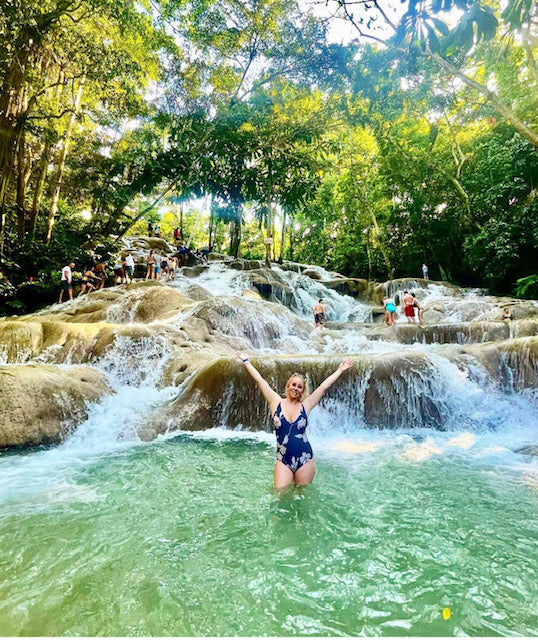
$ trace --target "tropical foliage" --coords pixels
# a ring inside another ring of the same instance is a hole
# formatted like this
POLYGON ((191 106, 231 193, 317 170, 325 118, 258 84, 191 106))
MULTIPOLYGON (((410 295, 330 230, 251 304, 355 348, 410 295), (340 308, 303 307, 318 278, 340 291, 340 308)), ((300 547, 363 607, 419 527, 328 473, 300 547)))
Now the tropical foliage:
POLYGON ((3 299, 13 294, 13 287, 42 282, 44 291, 66 259, 79 263, 114 252, 118 239, 129 233, 143 233, 148 220, 157 221, 166 211, 162 231, 168 235, 176 221, 195 242, 236 255, 314 262, 349 275, 381 279, 420 273, 421 262, 429 263, 431 277, 509 292, 533 292, 538 244, 538 124, 537 7, 529 0, 484 3, 478 0, 445 0, 360 3, 330 0, 325 18, 303 3, 274 0, 6 0, 0 8, 0 254, 4 278, 3 299), (345 44, 334 44, 334 20, 345 19, 354 37, 345 44), (188 213, 191 201, 198 207, 206 201, 208 216, 188 213))

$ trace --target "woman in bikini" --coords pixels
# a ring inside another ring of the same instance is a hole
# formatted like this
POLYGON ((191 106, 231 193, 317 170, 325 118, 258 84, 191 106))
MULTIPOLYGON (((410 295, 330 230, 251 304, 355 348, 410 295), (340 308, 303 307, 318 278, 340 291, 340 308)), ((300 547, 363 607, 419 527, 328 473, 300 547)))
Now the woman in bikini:
POLYGON ((305 378, 300 374, 294 372, 287 382, 285 398, 276 393, 244 354, 238 354, 248 372, 258 386, 269 406, 277 438, 277 450, 274 471, 274 488, 284 488, 293 482, 297 485, 309 485, 315 476, 315 463, 311 446, 306 434, 309 413, 319 402, 330 386, 340 377, 342 373, 353 366, 353 362, 350 358, 342 361, 337 370, 322 382, 315 391, 302 401, 305 390, 305 378))

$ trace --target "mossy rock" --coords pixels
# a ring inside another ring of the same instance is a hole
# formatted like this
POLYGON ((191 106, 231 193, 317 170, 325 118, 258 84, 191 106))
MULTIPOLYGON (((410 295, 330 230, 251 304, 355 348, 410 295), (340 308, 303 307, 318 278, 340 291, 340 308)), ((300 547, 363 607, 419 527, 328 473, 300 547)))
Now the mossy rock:
POLYGON ((95 369, 80 366, 60 369, 52 365, 6 365, 0 367, 0 384, 2 391, 0 395, 0 447, 25 446, 60 442, 73 428, 87 417, 87 405, 110 392, 103 375, 95 369))

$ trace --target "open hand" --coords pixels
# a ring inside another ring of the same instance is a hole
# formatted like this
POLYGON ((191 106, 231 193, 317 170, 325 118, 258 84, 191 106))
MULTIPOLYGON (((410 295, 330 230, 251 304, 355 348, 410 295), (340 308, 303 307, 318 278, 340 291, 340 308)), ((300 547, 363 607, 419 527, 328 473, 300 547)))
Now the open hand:
POLYGON ((346 370, 351 368, 353 366, 354 362, 352 359, 348 358, 341 362, 339 366, 339 370, 342 372, 346 370))

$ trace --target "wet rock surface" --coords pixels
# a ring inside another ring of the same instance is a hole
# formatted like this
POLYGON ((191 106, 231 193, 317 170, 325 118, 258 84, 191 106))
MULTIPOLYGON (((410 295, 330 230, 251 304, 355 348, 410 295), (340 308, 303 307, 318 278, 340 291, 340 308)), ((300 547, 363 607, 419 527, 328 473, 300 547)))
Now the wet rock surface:
MULTIPOLYGON (((454 409, 438 372, 439 357, 466 379, 510 393, 527 393, 538 387, 538 305, 532 301, 497 298, 422 279, 401 279, 379 284, 335 274, 318 267, 286 262, 268 269, 261 260, 219 260, 214 255, 209 263, 182 268, 173 283, 140 280, 131 284, 108 288, 28 316, 0 319, 0 356, 12 372, 18 364, 40 391, 38 417, 15 404, 14 392, 9 396, 13 415, 4 444, 32 444, 59 441, 71 427, 84 419, 85 403, 109 392, 106 381, 120 376, 113 384, 139 384, 151 376, 154 387, 177 389, 172 398, 150 409, 135 427, 144 440, 174 429, 199 430, 215 425, 272 430, 265 402, 237 358, 236 351, 247 351, 274 388, 283 391, 288 376, 297 370, 305 373, 310 391, 335 369, 346 353, 353 356, 356 368, 345 374, 326 399, 355 413, 366 428, 427 428, 442 430, 450 426, 454 409), (424 324, 401 322, 386 328, 381 300, 389 294, 398 302, 404 287, 414 291, 424 310, 424 324), (326 301, 330 321, 321 329, 314 330, 311 309, 320 297, 326 301), (87 364, 92 375, 71 374, 56 365, 87 364), (44 399, 56 385, 62 403, 52 402, 47 414, 44 399), (503 320, 505 308, 510 308, 512 321, 503 320), (91 378, 94 391, 86 389, 91 378)), ((142 254, 154 244, 140 241, 134 248, 142 254)), ((18 372, 21 388, 29 394, 29 387, 18 372)))
POLYGON ((0 367, 0 447, 29 446, 61 442, 88 414, 88 404, 111 392, 102 374, 91 367, 72 367, 65 369, 60 369, 51 365, 5 365, 0 367))

